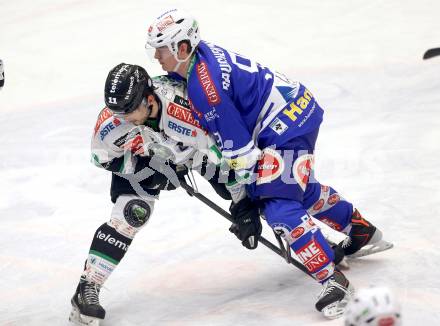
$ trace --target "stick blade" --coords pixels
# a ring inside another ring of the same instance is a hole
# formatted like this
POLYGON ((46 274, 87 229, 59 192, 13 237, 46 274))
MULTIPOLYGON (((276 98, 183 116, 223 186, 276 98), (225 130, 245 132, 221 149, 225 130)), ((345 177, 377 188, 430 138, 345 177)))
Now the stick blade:
POLYGON ((438 56, 440 55, 440 48, 433 48, 428 50, 424 53, 423 58, 424 60, 429 59, 433 57, 438 56))

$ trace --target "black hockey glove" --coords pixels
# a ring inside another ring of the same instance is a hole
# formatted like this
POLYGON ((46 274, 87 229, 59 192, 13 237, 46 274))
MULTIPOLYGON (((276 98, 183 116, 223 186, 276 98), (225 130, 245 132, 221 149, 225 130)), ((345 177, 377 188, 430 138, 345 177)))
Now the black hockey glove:
POLYGON ((255 249, 258 245, 258 241, 262 231, 262 226, 260 220, 259 211, 257 206, 251 202, 250 198, 246 197, 237 203, 232 203, 229 209, 233 218, 235 222, 230 228, 229 230, 236 235, 238 239, 242 241, 242 245, 248 249, 255 249))

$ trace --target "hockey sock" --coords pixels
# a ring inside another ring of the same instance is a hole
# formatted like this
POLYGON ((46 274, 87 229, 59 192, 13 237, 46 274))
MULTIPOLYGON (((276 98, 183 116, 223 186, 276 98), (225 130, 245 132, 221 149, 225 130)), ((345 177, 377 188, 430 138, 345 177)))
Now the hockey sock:
POLYGON ((113 271, 117 265, 124 256, 128 249, 132 241, 132 239, 126 237, 119 233, 112 227, 105 223, 98 228, 94 235, 87 260, 85 269, 83 273, 89 281, 102 285, 113 271))

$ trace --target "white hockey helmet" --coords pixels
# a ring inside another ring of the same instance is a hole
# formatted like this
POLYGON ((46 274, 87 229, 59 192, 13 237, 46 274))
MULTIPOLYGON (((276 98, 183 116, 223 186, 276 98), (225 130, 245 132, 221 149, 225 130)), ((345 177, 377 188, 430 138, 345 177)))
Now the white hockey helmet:
POLYGON ((401 326, 401 308, 394 296, 388 288, 380 287, 374 287, 372 288, 359 289, 347 306, 345 314, 345 326, 401 326))
POLYGON ((200 41, 200 36, 198 23, 192 16, 181 10, 175 9, 171 9, 160 15, 150 26, 148 30, 148 35, 146 44, 146 48, 153 48, 155 49, 160 47, 167 46, 172 54, 177 58, 178 46, 179 42, 186 40, 188 40, 193 52, 200 41))

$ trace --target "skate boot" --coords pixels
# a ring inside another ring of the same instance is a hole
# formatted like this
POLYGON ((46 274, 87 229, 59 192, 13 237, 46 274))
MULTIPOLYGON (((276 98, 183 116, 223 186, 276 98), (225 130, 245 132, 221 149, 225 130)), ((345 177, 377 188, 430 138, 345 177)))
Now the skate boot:
POLYGON ((84 276, 82 276, 78 285, 76 291, 71 300, 72 310, 70 315, 69 320, 70 321, 77 325, 99 326, 99 322, 104 319, 105 315, 105 311, 103 307, 99 304, 99 298, 100 286, 92 282, 87 281, 84 276))
POLYGON ((322 284, 323 288, 321 292, 318 297, 318 301, 316 302, 315 306, 318 311, 322 312, 325 317, 331 319, 338 318, 344 314, 345 308, 351 297, 354 293, 354 289, 344 274, 337 269, 335 269, 334 274, 327 281, 322 284))
POLYGON ((382 251, 393 248, 393 244, 386 241, 382 240, 382 232, 361 216, 361 215, 356 208, 352 216, 352 227, 347 238, 337 245, 342 248, 346 257, 353 258, 360 257, 382 251))

